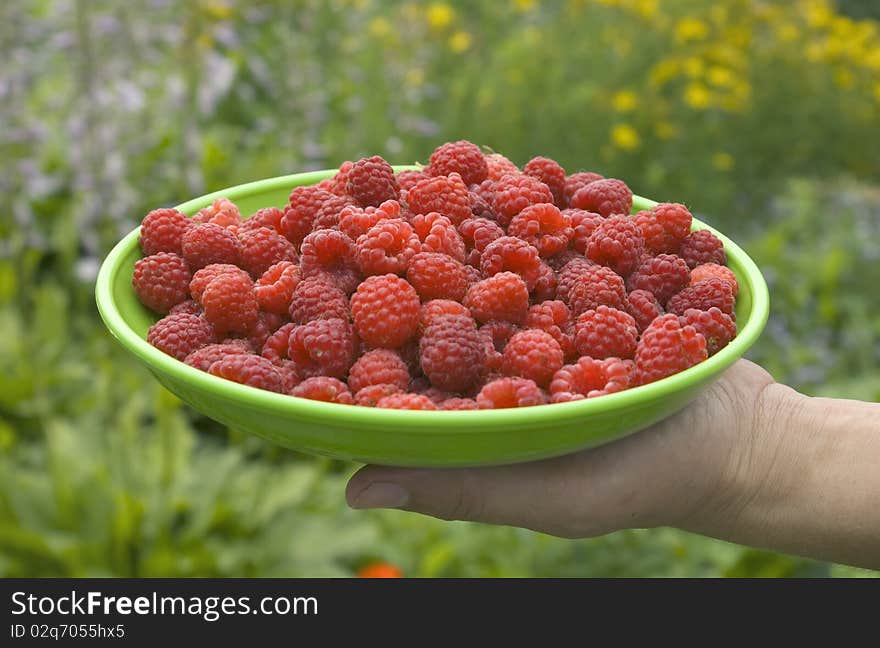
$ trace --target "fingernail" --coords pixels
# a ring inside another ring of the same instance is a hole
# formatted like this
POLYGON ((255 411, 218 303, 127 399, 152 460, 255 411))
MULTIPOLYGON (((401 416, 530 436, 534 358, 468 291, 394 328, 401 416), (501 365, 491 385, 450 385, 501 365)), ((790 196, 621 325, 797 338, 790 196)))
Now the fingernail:
POLYGON ((352 504, 353 508, 358 509, 381 508, 398 508, 404 506, 409 500, 409 492, 397 484, 386 482, 373 482, 362 491, 360 493, 352 504))

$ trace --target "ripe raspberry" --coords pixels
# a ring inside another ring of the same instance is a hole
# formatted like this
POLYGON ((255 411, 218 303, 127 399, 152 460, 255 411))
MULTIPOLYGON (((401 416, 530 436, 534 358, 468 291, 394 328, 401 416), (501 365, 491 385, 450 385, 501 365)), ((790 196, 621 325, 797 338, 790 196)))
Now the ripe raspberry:
POLYGON ((629 359, 635 355, 638 331, 634 318, 626 312, 605 306, 600 306, 595 309, 585 311, 576 319, 574 343, 578 354, 596 359, 613 357, 629 359))
POLYGON ((133 273, 132 284, 139 300, 148 308, 156 313, 167 314, 171 308, 187 299, 189 285, 191 278, 190 270, 185 260, 176 254, 164 251, 136 260, 133 273))
POLYGON ((332 193, 342 196, 346 196, 346 189, 348 180, 348 176, 354 164, 352 161, 345 161, 340 166, 337 172, 330 180, 329 186, 332 193))
MULTIPOLYGON (((486 202, 491 210, 494 203, 495 188, 496 180, 486 179, 482 183, 471 185, 469 188, 470 192, 477 195, 481 199, 486 202)), ((491 220, 495 220, 494 210, 492 212, 491 220)), ((519 174, 518 170, 513 173, 519 174)), ((472 204, 472 212, 473 210, 473 202, 472 204)))
POLYGON ((413 216, 411 223, 413 228, 423 245, 422 251, 443 253, 462 263, 466 262, 466 248, 461 236, 448 218, 435 212, 429 214, 413 216))
POLYGON ((236 266, 241 260, 241 244, 237 236, 224 227, 208 223, 202 225, 194 225, 184 232, 181 242, 183 257, 192 269, 198 270, 214 263, 228 263, 236 266))
POLYGON ((407 204, 413 214, 427 214, 435 212, 447 217, 456 226, 466 219, 472 216, 468 187, 457 172, 449 175, 440 175, 423 180, 411 188, 407 194, 407 204))
POLYGON ((308 235, 302 242, 300 254, 300 269, 303 277, 324 276, 330 279, 346 294, 350 294, 356 289, 361 277, 357 264, 355 243, 347 236, 338 230, 318 230, 308 235))
POLYGON ((458 227, 459 231, 468 251, 476 251, 481 253, 489 243, 505 235, 504 230, 494 221, 483 218, 470 218, 463 221, 458 227))
POLYGON ((488 177, 488 165, 479 147, 472 143, 464 140, 449 142, 436 147, 430 158, 429 173, 434 176, 448 175, 452 173, 458 173, 466 185, 478 184, 488 177))
POLYGON ((572 249, 567 249, 560 253, 546 259, 546 263, 557 273, 571 261, 577 259, 587 262, 587 266, 591 264, 582 254, 572 249))
POLYGON ((490 277, 501 272, 514 272, 523 278, 529 290, 533 288, 539 277, 541 263, 537 249, 525 241, 514 236, 505 236, 497 239, 486 246, 481 255, 481 269, 483 276, 490 277))
POLYGON ((638 265, 644 250, 644 242, 640 230, 631 218, 624 216, 612 216, 600 222, 591 235, 587 245, 586 256, 591 260, 598 264, 609 267, 622 276, 628 276, 638 265))
POLYGON ((481 194, 470 189, 468 193, 471 213, 471 217, 489 219, 494 221, 495 217, 495 213, 492 209, 490 200, 489 200, 481 194))
POLYGON ((490 351, 495 351, 498 355, 498 368, 500 371, 500 365, 501 355, 504 351, 508 342, 514 335, 520 331, 520 327, 514 323, 498 320, 490 320, 480 326, 478 330, 490 347, 490 351))
POLYGON ((142 220, 139 240, 140 246, 145 255, 149 256, 162 252, 167 252, 182 255, 182 236, 192 223, 184 214, 173 208, 151 210, 142 220))
POLYGON ((563 187, 563 194, 566 204, 570 204, 573 197, 577 191, 588 184, 596 181, 606 179, 602 175, 592 172, 577 172, 566 177, 563 187))
POLYGON ((281 374, 282 380, 282 392, 288 394, 298 385, 303 381, 298 369, 293 361, 288 360, 284 360, 275 365, 277 370, 281 374))
POLYGON ((241 224, 241 214, 238 207, 230 200, 226 197, 222 197, 214 200, 212 204, 199 210, 197 214, 193 216, 192 221, 198 224, 209 223, 218 225, 224 227, 228 227, 241 224))
POLYGON ((189 284, 189 291, 191 295, 196 301, 201 303, 203 293, 208 286, 215 278, 225 274, 233 274, 248 278, 250 277, 243 269, 231 264, 212 264, 195 272, 189 284))
POLYGON ((680 291, 689 282, 689 271, 684 260, 674 255, 660 254, 644 261, 627 279, 627 286, 630 291, 642 289, 652 293, 661 305, 665 304, 671 296, 680 291))
MULTIPOLYGON (((427 386, 412 393, 417 393, 427 397, 436 405, 439 407, 444 401, 456 395, 456 393, 447 391, 433 386, 428 382, 427 386)), ((418 386, 422 386, 420 382, 418 386)), ((410 389, 411 393, 414 390, 410 389)))
POLYGON ((376 408, 382 408, 404 410, 437 410, 438 408, 429 398, 420 394, 406 393, 396 394, 383 397, 376 404, 376 408))
POLYGON ((502 272, 470 286, 463 304, 469 308, 474 318, 479 322, 485 322, 495 319, 519 323, 524 319, 529 305, 528 287, 520 276, 510 272, 502 272))
POLYGON ((245 385, 278 393, 282 392, 283 382, 282 375, 271 362, 259 356, 247 354, 239 354, 237 355, 228 355, 210 365, 208 372, 213 375, 245 385))
POLYGON ((282 233, 281 225, 281 221, 284 215, 283 211, 276 207, 268 207, 259 210, 242 222, 238 229, 240 235, 247 231, 258 229, 261 227, 265 227, 275 231, 277 233, 282 233))
POLYGON ((405 277, 416 290, 423 302, 438 299, 449 299, 457 302, 462 300, 468 288, 468 278, 462 264, 448 256, 443 254, 428 252, 421 252, 412 257, 405 277))
POLYGON ((441 315, 455 315, 471 317, 470 311, 464 306, 456 301, 445 299, 433 299, 422 304, 419 315, 419 330, 422 331, 430 325, 435 318, 441 315))
POLYGON ((367 386, 381 384, 393 385, 404 391, 409 385, 411 378, 406 364, 396 352, 386 349, 375 349, 367 352, 354 362, 349 372, 348 385, 353 392, 358 392, 367 386))
POLYGON ((582 256, 577 256, 562 267, 558 273, 557 278, 557 294, 556 298, 568 303, 568 299, 572 286, 585 276, 589 276, 589 268, 595 267, 594 263, 582 256))
MULTIPOLYGON (((403 360, 407 367, 411 376, 416 377, 421 377, 423 373, 419 361, 419 347, 418 338, 414 337, 402 346, 396 349, 397 352, 403 360)), ((410 392, 414 390, 410 386, 410 392)))
POLYGON ((355 206, 347 206, 339 213, 338 229, 349 236, 352 240, 356 241, 358 237, 364 234, 372 227, 381 221, 387 219, 397 220, 401 218, 401 210, 400 203, 395 200, 384 201, 379 207, 371 207, 363 208, 355 206))
POLYGON ((465 265, 464 269, 468 282, 468 286, 469 288, 478 282, 482 280, 482 275, 478 268, 474 267, 471 265, 465 265))
POLYGON ((332 229, 338 226, 341 213, 348 207, 355 206, 354 202, 349 196, 339 196, 332 193, 324 197, 312 223, 312 231, 323 229, 332 229))
POLYGON ((423 170, 404 170, 396 174, 398 185, 401 191, 408 191, 418 183, 423 180, 430 178, 431 176, 423 170))
POLYGON ((656 319, 643 333, 638 343, 635 358, 636 367, 635 384, 642 385, 670 376, 697 364, 707 358, 706 339, 693 326, 680 324, 678 316, 670 313, 656 319))
POLYGON ((402 389, 395 385, 385 384, 375 384, 363 388, 356 392, 354 396, 354 404, 367 407, 376 407, 378 402, 384 397, 404 393, 402 389))
POLYGON ((561 368, 564 362, 564 354, 559 344, 551 335, 539 329, 529 329, 517 333, 511 337, 503 352, 502 363, 502 370, 505 375, 512 376, 517 376, 530 379, 540 386, 546 387, 557 370, 561 368))
POLYGON ((632 386, 634 367, 633 361, 611 357, 601 360, 583 356, 574 364, 565 365, 554 376, 550 386, 551 402, 555 403, 566 402, 601 396, 622 391, 632 386))
POLYGON ((711 263, 726 265, 726 256, 722 241, 708 230, 698 230, 689 234, 682 242, 678 253, 692 269, 702 264, 711 263))
POLYGON ((549 187, 554 198, 554 205, 565 207, 565 199, 564 190, 566 179, 566 174, 564 169, 554 160, 541 156, 530 159, 523 168, 523 172, 527 175, 534 177, 538 179, 549 187))
POLYGON ((199 303, 192 299, 188 299, 181 302, 172 307, 168 312, 168 314, 174 314, 185 313, 197 315, 202 315, 203 309, 199 303))
POLYGON ((683 241, 691 231, 692 215, 684 205, 673 203, 662 203, 649 210, 639 212, 635 217, 636 223, 642 231, 647 249, 656 254, 662 253, 673 254, 677 253, 683 241))
POLYGON ((582 254, 586 254, 587 246, 590 238, 595 229, 603 222, 604 218, 600 215, 594 212, 587 211, 580 209, 566 209, 563 213, 569 216, 573 232, 571 239, 573 249, 582 254))
POLYGON ((531 176, 510 174, 503 177, 495 183, 493 202, 493 208, 497 220, 502 227, 507 227, 514 216, 530 205, 553 202, 553 195, 548 186, 536 178, 531 176))
POLYGON ((289 203, 284 210, 283 216, 280 222, 280 232, 299 249, 304 238, 313 231, 315 220, 325 200, 333 198, 334 194, 314 186, 301 186, 293 189, 289 197, 289 203))
POLYGON ((187 355, 185 359, 185 363, 197 369, 207 372, 213 363, 224 358, 228 355, 246 355, 251 353, 248 345, 240 341, 223 343, 210 344, 194 351, 187 355))
POLYGON ((557 300, 547 300, 530 307, 524 324, 527 328, 543 330, 554 338, 560 346, 566 358, 570 357, 575 353, 572 331, 573 326, 569 309, 564 302, 557 300))
POLYGON ((351 310, 355 328, 362 339, 372 347, 395 348, 402 346, 416 333, 418 326, 420 303, 416 290, 405 280, 391 274, 367 277, 358 287, 351 299, 351 310))
POLYGON ((546 263, 542 262, 540 265, 538 277, 533 288, 530 292, 530 298, 533 303, 537 303, 555 299, 557 295, 557 291, 558 283, 556 275, 550 266, 546 263))
POLYGON ((626 311, 634 318, 637 328, 640 333, 644 331, 651 323, 656 318, 663 314, 664 312, 660 304, 650 291, 637 289, 630 292, 627 298, 626 311))
POLYGON ((182 361, 191 353, 216 341, 216 334, 212 325, 202 317, 189 314, 176 314, 166 316, 158 321, 149 328, 147 339, 149 343, 163 352, 182 361))
POLYGON ((244 233, 241 237, 241 244, 242 248, 241 255, 242 262, 241 267, 250 273, 251 277, 258 278, 264 274, 270 267, 279 262, 286 261, 293 263, 297 262, 297 254, 296 249, 292 243, 272 229, 264 228, 259 228, 244 233))
POLYGON ((204 309, 204 316, 214 327, 220 336, 231 332, 246 334, 257 324, 259 311, 254 289, 253 282, 249 277, 234 273, 224 273, 213 279, 203 293, 201 299, 201 303, 204 309))
POLYGON ((570 206, 576 208, 594 212, 606 217, 616 214, 629 214, 632 208, 633 193, 623 181, 612 178, 608 178, 588 183, 576 192, 570 200, 570 206))
POLYGON ((270 335, 264 344, 261 348, 261 356, 278 365, 285 361, 289 360, 289 341, 291 333, 297 328, 298 324, 292 322, 283 325, 270 335))
POLYGON ((257 323, 248 331, 247 340, 249 344, 255 352, 259 352, 272 334, 276 330, 287 320, 280 315, 261 311, 260 310, 257 323))
POLYGON ((476 398, 477 403, 480 409, 496 409, 532 406, 546 404, 547 400, 546 394, 538 386, 535 382, 529 379, 516 377, 506 377, 493 380, 482 387, 476 398))
POLYGON ((289 313, 292 321, 301 324, 318 319, 349 319, 349 300, 339 287, 325 278, 320 276, 301 280, 297 285, 292 294, 289 313))
POLYGON ((320 319, 301 325, 292 330, 289 335, 288 358, 293 360, 303 377, 327 376, 344 379, 355 359, 355 341, 349 322, 341 319, 320 319))
POLYGON ((354 403, 354 399, 346 384, 335 378, 323 376, 309 377, 288 392, 293 396, 313 400, 349 405, 354 403))
POLYGON ((256 283, 254 289, 258 304, 261 310, 282 315, 289 314, 292 296, 301 278, 298 266, 289 261, 281 261, 270 267, 259 279, 256 283))
POLYGON ((397 200, 399 196, 399 188, 392 167, 380 156, 375 155, 369 158, 363 158, 354 163, 348 174, 346 193, 363 207, 380 205, 385 200, 397 200))
POLYGON ((497 181, 507 174, 519 174, 520 170, 516 165, 502 154, 492 153, 484 156, 487 166, 487 179, 493 181, 497 181))
POLYGON ((686 287, 669 299, 666 308, 668 312, 683 315, 687 309, 708 310, 713 307, 717 307, 721 312, 731 315, 734 311, 735 301, 730 284, 726 281, 716 278, 711 278, 686 287))
POLYGON ((421 250, 421 242, 409 224, 399 219, 380 221, 357 239, 355 251, 355 258, 362 273, 366 276, 391 273, 404 274, 411 260, 421 250))
POLYGON ((524 240, 534 246, 542 257, 548 257, 563 251, 568 245, 573 233, 569 216, 550 203, 540 203, 525 208, 511 220, 508 229, 508 234, 524 240))
POLYGON ((574 318, 586 311, 602 305, 609 306, 621 310, 625 307, 626 299, 626 292, 623 278, 612 270, 603 266, 592 266, 589 268, 585 268, 580 278, 575 281, 568 294, 568 305, 574 318))
POLYGON ((736 324, 730 316, 722 312, 714 306, 706 311, 694 309, 688 309, 678 318, 682 326, 691 325, 706 338, 708 356, 713 355, 726 346, 737 334, 736 324))
POLYGON ((420 359, 422 370, 433 386, 449 391, 465 391, 476 383, 482 370, 484 357, 484 347, 483 340, 470 317, 448 315, 436 317, 425 330, 420 340, 420 359))
POLYGON ((732 292, 735 298, 738 294, 738 283, 735 275, 728 267, 712 263, 707 263, 698 266, 691 270, 690 275, 690 283, 694 284, 700 281, 712 278, 717 278, 728 282, 731 286, 732 292))
POLYGON ((441 410, 451 411, 472 410, 480 409, 475 399, 459 397, 451 397, 443 401, 440 405, 441 410))

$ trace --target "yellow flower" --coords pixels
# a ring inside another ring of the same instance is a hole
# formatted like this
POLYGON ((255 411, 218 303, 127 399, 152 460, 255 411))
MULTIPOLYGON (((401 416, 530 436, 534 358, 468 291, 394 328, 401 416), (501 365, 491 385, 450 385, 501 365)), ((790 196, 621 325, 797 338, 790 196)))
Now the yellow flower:
POLYGON ((728 68, 717 66, 713 66, 709 68, 707 75, 708 81, 713 85, 719 87, 728 87, 734 82, 734 73, 728 68))
POLYGON ((677 129, 675 125, 667 121, 660 121, 655 125, 654 131, 657 137, 663 140, 668 140, 673 138, 677 133, 677 129))
POLYGON ((636 4, 635 7, 638 14, 644 18, 652 18, 657 14, 658 4, 658 0, 636 0, 636 4))
POLYGON ((679 69, 679 62, 675 59, 665 59, 654 65, 649 74, 650 83, 655 86, 662 86, 668 81, 675 77, 679 69))
POLYGON ((457 54, 462 53, 470 48, 472 41, 471 35, 467 31, 457 30, 449 39, 449 46, 452 51, 457 54))
POLYGON ((427 10, 426 15, 428 24, 432 29, 441 30, 447 27, 454 20, 455 11, 451 6, 445 3, 436 3, 430 5, 427 10))
POLYGON ((808 24, 813 27, 822 27, 828 25, 831 21, 834 15, 826 0, 811 0, 806 7, 806 16, 808 24))
POLYGON ((779 25, 776 29, 776 33, 781 42, 791 42, 797 39, 800 34, 798 27, 792 23, 786 22, 779 25))
POLYGON ((222 20, 230 17, 233 12, 232 8, 224 2, 222 2, 215 0, 209 0, 202 5, 206 14, 212 18, 222 20))
POLYGON ((697 18, 687 17, 679 20, 675 27, 675 40, 679 43, 685 43, 691 41, 698 41, 704 39, 708 35, 709 29, 708 24, 697 18))
POLYGON ((690 83, 685 90, 684 95, 685 102, 691 107, 699 110, 707 108, 711 102, 711 95, 707 88, 702 83, 690 83))
POLYGON ((637 131, 631 126, 627 124, 618 124, 613 127, 611 131, 611 138, 612 142, 616 147, 626 151, 631 151, 637 149, 640 145, 640 138, 637 131))
POLYGON ((855 78, 852 72, 846 68, 838 68, 834 74, 834 83, 842 89, 851 89, 855 84, 855 78))
POLYGON ((637 97, 632 91, 624 90, 615 93, 612 98, 612 104, 615 111, 623 113, 632 111, 637 107, 637 97))
POLYGON ((371 35, 377 38, 382 38, 390 34, 392 27, 388 20, 382 17, 373 18, 368 25, 368 30, 371 35))
POLYGON ((685 60, 683 65, 685 73, 689 76, 693 78, 701 76, 705 67, 703 62, 700 58, 694 57, 690 57, 685 60))
POLYGON ((723 152, 717 152, 712 155, 711 162, 713 167, 721 171, 729 171, 734 165, 734 158, 729 153, 723 152))
POLYGON ((525 12, 529 11, 535 7, 536 1, 534 0, 515 0, 514 3, 515 7, 518 11, 525 12))

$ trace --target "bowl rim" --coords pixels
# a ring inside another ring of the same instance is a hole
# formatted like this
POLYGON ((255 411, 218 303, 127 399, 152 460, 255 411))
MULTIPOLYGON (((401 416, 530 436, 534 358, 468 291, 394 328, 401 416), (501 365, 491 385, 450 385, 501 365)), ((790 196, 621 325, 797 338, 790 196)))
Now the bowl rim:
MULTIPOLYGON (((447 422, 450 433, 475 434, 467 425, 535 427, 565 419, 579 419, 660 399, 688 388, 719 373, 739 359, 761 334, 769 315, 769 291, 759 268, 743 249, 722 233, 694 218, 694 229, 708 229, 721 240, 727 253, 740 267, 752 301, 749 317, 732 342, 707 360, 667 378, 598 398, 520 408, 461 411, 430 410, 424 411, 384 409, 316 401, 263 390, 220 378, 189 366, 152 346, 129 326, 119 309, 113 295, 113 286, 122 266, 123 259, 138 246, 140 227, 134 229, 117 243, 105 258, 97 275, 95 293, 98 310, 110 333, 152 371, 168 375, 177 381, 192 384, 218 397, 257 409, 268 409, 285 417, 318 423, 332 419, 334 425, 347 424, 375 428, 391 427, 415 436, 420 433, 416 424, 425 424, 430 416, 432 423, 447 422)), ((229 187, 195 198, 175 207, 188 216, 220 196, 234 201, 256 194, 315 183, 334 174, 337 170, 331 169, 274 177, 229 187)), ((648 209, 659 203, 648 198, 633 196, 634 209, 648 209)), ((395 171, 420 168, 412 165, 394 166, 395 171)))

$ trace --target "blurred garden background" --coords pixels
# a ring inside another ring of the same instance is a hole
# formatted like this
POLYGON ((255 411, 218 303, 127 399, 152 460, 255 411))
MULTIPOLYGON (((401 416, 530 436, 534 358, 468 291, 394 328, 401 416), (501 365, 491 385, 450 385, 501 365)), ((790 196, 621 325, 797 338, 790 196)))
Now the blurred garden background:
POLYGON ((538 154, 556 158, 570 172, 583 169, 623 178, 642 196, 679 201, 741 243, 763 269, 771 286, 772 314, 766 332, 749 356, 806 393, 880 400, 880 4, 873 0, 590 0, 445 2, 162 0, 14 0, 0 5, 0 576, 348 576, 373 559, 392 562, 410 576, 877 576, 868 572, 749 549, 668 529, 622 532, 594 540, 565 541, 522 530, 435 521, 400 512, 354 512, 346 508, 342 490, 353 465, 299 455, 224 428, 182 405, 115 343, 100 323, 92 292, 102 256, 151 209, 253 179, 321 168, 377 152, 396 164, 423 160, 443 140, 466 138, 504 153, 520 164, 538 154))

